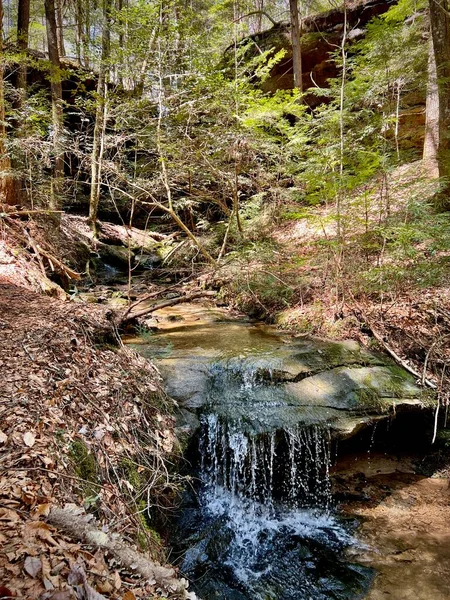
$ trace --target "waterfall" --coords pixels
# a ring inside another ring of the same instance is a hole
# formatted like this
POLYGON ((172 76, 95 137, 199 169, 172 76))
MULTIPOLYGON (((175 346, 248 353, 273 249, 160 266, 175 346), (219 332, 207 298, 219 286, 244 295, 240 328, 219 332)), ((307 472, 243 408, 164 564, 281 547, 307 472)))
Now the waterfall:
POLYGON ((213 413, 202 416, 202 430, 200 443, 201 461, 201 475, 205 488, 210 496, 217 497, 223 489, 227 490, 235 497, 254 501, 273 509, 275 505, 280 504, 291 509, 310 508, 320 508, 326 511, 330 508, 331 490, 329 473, 330 459, 330 436, 328 430, 314 426, 303 427, 299 426, 257 435, 247 432, 240 421, 228 421, 213 413))
POLYGON ((205 600, 345 600, 358 596, 370 577, 368 572, 343 563, 340 558, 347 548, 356 544, 351 532, 332 510, 330 474, 330 430, 313 422, 298 424, 298 420, 279 417, 280 406, 286 416, 287 397, 273 376, 278 363, 263 356, 252 361, 239 357, 216 362, 210 370, 211 379, 207 394, 208 400, 200 417, 201 429, 199 441, 198 487, 193 503, 185 511, 180 530, 185 546, 181 568, 205 600), (352 586, 356 593, 347 594, 346 589, 352 586))

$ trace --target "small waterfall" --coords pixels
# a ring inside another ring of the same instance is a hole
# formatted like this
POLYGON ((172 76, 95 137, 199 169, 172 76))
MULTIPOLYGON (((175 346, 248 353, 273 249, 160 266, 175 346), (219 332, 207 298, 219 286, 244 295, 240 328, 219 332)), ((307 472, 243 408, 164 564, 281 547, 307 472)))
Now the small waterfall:
POLYGON ((222 489, 228 490, 233 496, 250 500, 263 504, 268 508, 272 508, 276 505, 282 505, 291 509, 308 508, 319 508, 328 511, 331 500, 331 489, 329 473, 330 459, 330 436, 328 431, 316 426, 296 427, 257 435, 246 432, 240 421, 227 421, 216 414, 210 413, 202 417, 202 432, 200 444, 201 460, 201 476, 208 494, 213 497, 221 493, 222 489))
POLYGON ((330 474, 331 450, 330 431, 313 423, 294 425, 276 415, 285 398, 273 378, 276 363, 264 356, 253 362, 239 357, 216 363, 211 370, 211 382, 208 395, 208 408, 201 416, 199 480, 200 486, 192 506, 185 510, 181 536, 189 541, 183 555, 182 572, 186 574, 204 600, 339 600, 348 600, 358 597, 370 577, 367 571, 345 564, 339 558, 355 541, 348 528, 332 511, 330 474))

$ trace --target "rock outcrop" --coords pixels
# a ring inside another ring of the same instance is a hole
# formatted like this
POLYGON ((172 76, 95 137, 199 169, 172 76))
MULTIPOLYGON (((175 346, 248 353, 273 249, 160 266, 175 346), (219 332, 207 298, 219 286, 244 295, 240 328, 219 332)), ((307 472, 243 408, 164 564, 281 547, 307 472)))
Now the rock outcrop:
MULTIPOLYGON (((338 69, 335 63, 330 59, 332 54, 341 44, 344 27, 344 15, 342 7, 327 12, 302 19, 302 30, 303 34, 301 40, 303 79, 303 89, 307 89, 315 86, 326 87, 329 79, 338 75, 338 69)), ((290 22, 279 22, 268 30, 246 37, 240 44, 248 46, 248 57, 253 56, 272 49, 276 52, 284 50, 286 54, 282 60, 273 67, 268 78, 263 82, 262 86, 265 91, 273 92, 279 89, 292 89, 294 86, 290 22)), ((347 7, 348 38, 350 42, 364 37, 366 25, 375 17, 385 13, 394 4, 394 0, 367 0, 347 7)), ((318 96, 309 96, 307 100, 308 104, 314 105, 321 101, 318 96)), ((229 48, 226 52, 231 52, 233 48, 229 48)))

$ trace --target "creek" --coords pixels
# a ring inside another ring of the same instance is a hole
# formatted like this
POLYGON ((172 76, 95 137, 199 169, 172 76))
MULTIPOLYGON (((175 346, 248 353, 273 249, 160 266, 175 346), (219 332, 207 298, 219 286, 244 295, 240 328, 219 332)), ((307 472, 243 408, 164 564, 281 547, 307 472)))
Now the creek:
MULTIPOLYGON (((178 431, 185 444, 186 472, 192 483, 185 492, 181 510, 171 529, 171 544, 180 569, 202 600, 351 600, 360 598, 429 599, 443 600, 449 597, 447 583, 438 584, 449 563, 434 558, 435 575, 428 575, 427 590, 417 594, 419 576, 410 574, 411 563, 423 567, 423 557, 440 542, 436 539, 405 541, 404 532, 395 531, 395 522, 399 520, 399 507, 414 514, 414 503, 402 504, 407 486, 417 488, 424 479, 412 468, 422 439, 425 447, 430 410, 424 410, 423 394, 410 376, 384 357, 366 351, 353 342, 340 343, 291 337, 264 325, 234 320, 223 310, 191 304, 157 312, 149 325, 157 330, 129 340, 139 352, 155 360, 162 373, 168 393, 178 401, 178 431), (408 572, 409 584, 400 576, 408 572), (411 558, 411 546, 417 553, 411 558)), ((448 515, 449 501, 442 488, 445 510, 435 494, 432 499, 441 517, 448 515)), ((447 524, 443 534, 450 555, 450 532, 447 524)), ((431 490, 434 484, 422 490, 429 507, 431 490)))

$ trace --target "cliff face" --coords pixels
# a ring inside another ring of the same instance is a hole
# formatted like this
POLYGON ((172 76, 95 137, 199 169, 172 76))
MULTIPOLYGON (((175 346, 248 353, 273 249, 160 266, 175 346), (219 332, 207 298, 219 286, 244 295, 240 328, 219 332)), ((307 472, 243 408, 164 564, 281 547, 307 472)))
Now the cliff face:
MULTIPOLYGON (((342 7, 322 14, 303 19, 302 24, 303 34, 301 40, 303 79, 303 89, 307 90, 316 86, 326 88, 330 79, 339 75, 339 70, 331 56, 341 45, 344 28, 344 13, 342 7)), ((245 38, 241 43, 248 44, 247 56, 252 58, 265 51, 272 49, 276 52, 284 49, 286 53, 282 60, 272 68, 269 76, 262 84, 263 90, 270 93, 280 89, 293 89, 294 85, 290 22, 276 23, 272 28, 245 38)), ((403 149, 418 149, 423 145, 425 95, 415 92, 403 97, 400 113, 400 142, 403 149)), ((364 37, 367 25, 373 18, 386 13, 397 0, 365 0, 347 7, 348 39, 350 44, 364 37)), ((312 109, 326 99, 315 94, 306 94, 305 101, 312 109)), ((232 52, 231 47, 226 54, 232 52)))
MULTIPOLYGON (((302 28, 303 34, 301 39, 303 78, 303 88, 307 89, 314 86, 314 82, 321 87, 326 87, 328 79, 337 75, 338 71, 334 62, 330 60, 330 56, 341 44, 344 27, 344 10, 340 8, 318 15, 309 17, 302 20, 302 28)), ((282 22, 275 25, 270 29, 245 38, 242 43, 253 42, 249 48, 249 53, 258 53, 272 48, 276 51, 285 50, 286 54, 282 61, 273 67, 269 77, 263 84, 264 90, 269 92, 281 89, 292 89, 294 85, 292 58, 292 51, 289 22, 282 22)), ((364 36, 366 26, 371 19, 384 13, 394 4, 396 0, 367 0, 347 8, 348 36, 349 40, 353 41, 364 36)))

